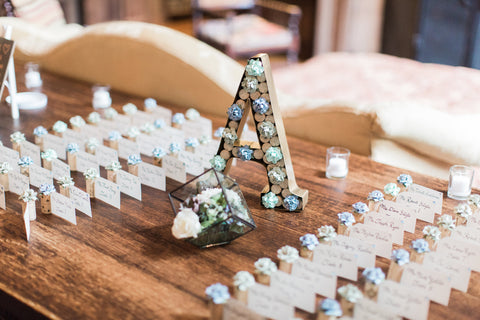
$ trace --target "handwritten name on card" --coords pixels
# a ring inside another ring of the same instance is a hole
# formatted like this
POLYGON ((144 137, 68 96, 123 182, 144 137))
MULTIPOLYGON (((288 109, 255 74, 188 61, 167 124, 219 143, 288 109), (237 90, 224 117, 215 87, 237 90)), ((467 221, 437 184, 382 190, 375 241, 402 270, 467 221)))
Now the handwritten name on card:
POLYGON ((401 320, 401 317, 396 315, 392 312, 387 310, 381 305, 372 300, 364 298, 357 302, 354 307, 354 312, 355 320, 401 320))
POLYGON ((408 191, 413 193, 420 194, 432 200, 434 212, 440 214, 442 213, 443 197, 443 193, 423 186, 417 184, 413 184, 409 187, 408 191))
POLYGON ((182 126, 182 130, 185 134, 185 137, 195 137, 199 138, 203 136, 211 137, 212 135, 212 121, 206 118, 201 117, 195 120, 187 120, 185 124, 182 126))
POLYGON ((404 235, 404 229, 402 221, 398 218, 393 216, 382 215, 377 213, 371 213, 367 215, 366 214, 364 222, 367 225, 371 225, 376 226, 385 230, 391 233, 392 237, 392 242, 396 244, 403 245, 404 235))
POLYGON ((474 214, 468 219, 467 224, 468 227, 474 228, 478 230, 480 230, 480 214, 474 214))
POLYGON ((95 198, 96 198, 108 204, 120 209, 120 186, 104 178, 99 177, 95 179, 95 198))
POLYGON ((178 129, 171 127, 166 127, 162 130, 162 134, 163 132, 167 135, 169 143, 178 143, 182 148, 183 150, 185 138, 184 132, 178 129))
POLYGON ((450 296, 451 286, 449 281, 447 275, 436 272, 430 268, 416 263, 410 263, 405 265, 402 275, 400 283, 410 287, 419 292, 421 292, 431 300, 440 304, 447 306, 450 296))
POLYGON ((132 154, 138 154, 140 153, 140 149, 138 144, 130 140, 126 139, 120 139, 118 142, 118 157, 124 159, 128 159, 128 157, 132 154))
MULTIPOLYGON (((123 170, 119 170, 117 173, 117 178, 116 182, 120 187, 121 192, 130 196, 140 201, 142 200, 141 182, 140 178, 127 172, 123 170)), ((164 179, 165 181, 165 176, 164 179)))
POLYGON ((476 242, 474 243, 480 244, 480 230, 474 228, 463 226, 459 226, 453 231, 452 236, 454 238, 458 238, 466 240, 476 242))
POLYGON ((5 210, 6 208, 5 191, 5 190, 4 186, 0 185, 0 208, 5 210))
POLYGON ((139 167, 139 176, 141 183, 150 187, 164 191, 166 190, 166 180, 165 169, 146 163, 142 162, 139 167))
POLYGON ((413 210, 408 210, 405 204, 385 200, 381 202, 378 208, 378 213, 382 215, 391 216, 399 218, 403 222, 404 230, 411 233, 415 232, 416 221, 416 217, 413 210))
POLYGON ((31 231, 30 220, 30 213, 32 210, 31 206, 34 205, 30 202, 27 202, 26 207, 25 205, 25 210, 22 214, 24 222, 25 229, 27 242, 29 242, 30 238, 31 231))
POLYGON ((377 303, 384 306, 388 310, 398 315, 414 320, 426 320, 428 316, 428 311, 430 302, 427 297, 416 291, 416 290, 394 281, 386 280, 380 285, 377 299, 377 303))
POLYGON ((141 134, 137 137, 136 141, 139 147, 140 151, 140 153, 145 155, 148 156, 152 156, 152 150, 157 146, 157 142, 158 138, 156 136, 152 136, 143 134, 141 134))
POLYGON ((90 195, 82 190, 74 186, 71 186, 69 191, 70 197, 70 198, 73 202, 76 209, 90 217, 92 217, 91 203, 90 199, 90 195))
POLYGON ((18 168, 19 153, 16 151, 12 149, 2 146, 0 146, 0 162, 8 162, 12 168, 18 168))
POLYGON ((53 159, 52 162, 52 170, 53 178, 57 180, 61 179, 62 177, 66 176, 70 177, 71 176, 70 167, 69 165, 58 159, 53 159))
POLYGON ((223 306, 223 316, 222 320, 243 320, 247 319, 252 320, 263 320, 265 318, 256 313, 252 310, 248 309, 246 304, 235 299, 229 299, 223 306))
POLYGON ((270 285, 275 291, 280 300, 287 304, 291 304, 303 310, 311 313, 315 313, 315 293, 311 285, 308 281, 291 275, 281 271, 276 271, 271 276, 271 281, 270 285))
POLYGON ((248 297, 248 307, 252 310, 261 315, 269 318, 283 320, 289 320, 294 318, 294 307, 279 300, 275 293, 274 289, 268 286, 262 285, 257 283, 249 288, 248 297))
MULTIPOLYGON (((407 208, 409 210, 414 210, 414 214, 416 215, 416 218, 430 223, 433 223, 435 212, 437 206, 436 201, 429 198, 424 195, 415 193, 407 192, 403 192, 398 195, 396 199, 397 203, 402 203, 408 205, 407 208)), ((441 214, 441 212, 438 213, 441 214)))
POLYGON ((339 235, 332 240, 332 247, 338 247, 355 255, 357 259, 357 263, 359 267, 366 268, 375 267, 375 245, 355 238, 348 237, 341 235, 339 235))
POLYGON ((323 267, 325 270, 333 272, 338 276, 354 281, 357 281, 357 260, 354 254, 345 250, 338 248, 339 247, 334 248, 328 245, 321 244, 316 247, 314 251, 313 262, 318 265, 323 267))
POLYGON ((84 145, 86 140, 86 136, 81 132, 76 131, 69 129, 67 129, 62 135, 63 141, 67 144, 72 143, 76 143, 81 151, 84 151, 84 145))
POLYGON ((23 141, 20 146, 20 153, 22 157, 27 156, 31 158, 34 164, 41 165, 40 148, 40 147, 28 141, 23 141))
POLYGON ((80 151, 76 153, 76 159, 77 171, 82 173, 86 171, 86 170, 90 168, 95 168, 99 173, 99 165, 96 156, 85 152, 80 151))
POLYGON ((66 197, 59 193, 53 192, 51 195, 51 202, 52 214, 53 214, 75 225, 77 224, 76 222, 75 207, 73 202, 70 198, 66 197))
POLYGON ((51 134, 47 134, 43 136, 43 150, 52 149, 57 153, 58 158, 65 160, 66 158, 66 147, 68 143, 62 138, 51 134))
POLYGON ((336 294, 337 278, 334 272, 324 270, 322 267, 306 259, 298 259, 293 263, 292 270, 292 275, 305 280, 311 285, 315 293, 329 298, 334 299, 336 294))
POLYGON ((186 170, 186 172, 192 175, 196 176, 201 174, 204 172, 203 163, 200 157, 197 155, 193 153, 186 151, 180 151, 178 155, 179 160, 184 162, 186 170))
POLYGON ((473 242, 461 239, 456 239, 451 237, 447 237, 440 240, 437 248, 437 252, 457 262, 462 263, 468 266, 475 271, 480 272, 480 245, 473 242))
POLYGON ((53 175, 51 171, 35 164, 31 164, 29 168, 29 178, 30 184, 38 188, 39 188, 41 184, 53 184, 53 175))
POLYGON ((159 106, 159 107, 152 109, 153 118, 156 119, 162 119, 165 121, 166 125, 170 126, 171 124, 172 112, 170 109, 163 107, 159 106))
POLYGON ((9 179, 9 191, 15 194, 20 195, 26 190, 30 188, 29 182, 29 178, 19 172, 15 171, 11 171, 8 173, 9 179))
POLYGON ((176 158, 171 156, 165 156, 162 161, 162 165, 165 170, 166 177, 172 179, 181 183, 185 183, 186 181, 186 170, 185 165, 183 162, 176 158))
POLYGON ((375 251, 376 255, 390 259, 391 254, 392 250, 392 235, 386 230, 377 227, 372 225, 359 224, 355 224, 351 228, 349 236, 357 239, 362 240, 375 245, 375 251))
POLYGON ((116 150, 105 146, 103 145, 99 145, 96 150, 95 155, 97 159, 99 165, 105 167, 112 163, 114 161, 118 161, 118 154, 116 150))
POLYGON ((470 268, 462 264, 448 258, 440 253, 435 252, 431 252, 426 254, 424 258, 423 265, 444 274, 451 279, 451 283, 452 287, 458 290, 466 293, 468 289, 471 272, 470 268))

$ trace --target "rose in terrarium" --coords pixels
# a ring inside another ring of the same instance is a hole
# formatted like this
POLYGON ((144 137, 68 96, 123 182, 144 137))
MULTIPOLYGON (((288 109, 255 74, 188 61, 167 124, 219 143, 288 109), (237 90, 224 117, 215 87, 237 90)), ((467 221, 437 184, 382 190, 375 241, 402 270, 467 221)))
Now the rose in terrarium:
POLYGON ((228 243, 240 236, 252 230, 256 227, 242 193, 237 183, 230 178, 216 171, 211 169, 170 193, 170 200, 176 216, 172 229, 173 235, 177 238, 186 240, 200 247, 206 247, 228 243))

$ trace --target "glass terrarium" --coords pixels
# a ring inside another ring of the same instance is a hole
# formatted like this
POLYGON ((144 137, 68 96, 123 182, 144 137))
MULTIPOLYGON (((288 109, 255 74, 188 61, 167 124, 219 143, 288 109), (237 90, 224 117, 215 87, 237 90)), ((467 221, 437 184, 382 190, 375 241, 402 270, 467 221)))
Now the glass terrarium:
POLYGON ((214 170, 210 169, 176 189, 169 194, 170 201, 176 217, 172 228, 172 232, 176 238, 184 239, 197 246, 204 248, 228 243, 256 228, 250 211, 238 185, 233 179, 214 170))

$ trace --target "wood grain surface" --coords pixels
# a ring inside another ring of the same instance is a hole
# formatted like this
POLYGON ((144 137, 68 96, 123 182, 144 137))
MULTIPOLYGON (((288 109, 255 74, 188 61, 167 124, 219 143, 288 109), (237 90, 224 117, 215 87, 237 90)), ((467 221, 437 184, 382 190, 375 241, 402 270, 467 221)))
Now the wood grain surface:
MULTIPOLYGON (((315 233, 317 228, 326 224, 336 225, 336 213, 349 210, 354 202, 365 201, 369 192, 395 180, 398 175, 407 171, 374 162, 365 157, 352 154, 350 161, 350 171, 346 180, 338 181, 325 178, 325 147, 293 138, 288 139, 298 186, 310 190, 309 203, 302 213, 293 213, 263 209, 259 198, 261 190, 267 182, 265 170, 259 163, 240 162, 229 172, 239 183, 255 219, 258 228, 228 245, 202 250, 188 243, 174 239, 170 231, 173 220, 173 212, 170 206, 167 193, 143 186, 143 202, 138 201, 122 194, 121 211, 97 200, 92 200, 93 219, 77 211, 77 227, 54 216, 38 213, 36 221, 32 222, 31 242, 27 243, 20 211, 21 205, 15 194, 7 193, 7 211, 0 210, 0 307, 5 318, 100 319, 203 319, 209 316, 204 291, 211 283, 220 282, 230 286, 235 273, 242 270, 254 272, 253 262, 265 256, 277 261, 276 250, 286 244, 299 248, 299 237, 306 233, 315 233)), ((91 86, 43 73, 44 91, 49 97, 48 108, 37 111, 21 111, 20 120, 12 121, 7 104, 0 104, 0 136, 4 144, 10 147, 9 135, 16 130, 24 132, 29 141, 33 141, 33 129, 40 124, 50 129, 56 120, 66 121, 76 114, 86 117, 91 111, 91 86)), ((477 319, 480 314, 480 275, 473 271, 467 294, 452 289, 449 307, 431 302, 429 319, 477 319)), ((451 212, 457 202, 446 197, 447 182, 416 173, 410 172, 416 183, 444 192, 444 212, 451 212)), ((123 103, 132 102, 142 107, 144 99, 112 93, 114 106, 119 112, 123 103)), ((411 240, 421 237, 421 231, 426 223, 419 221, 415 234, 405 233, 405 249, 411 240)), ((80 173, 72 173, 76 186, 85 189, 85 181, 80 173)), ((387 271, 389 260, 377 257, 376 265, 387 271)), ((172 190, 180 184, 167 179, 167 190, 172 190)), ((25 90, 23 83, 23 74, 19 71, 19 91, 25 90)), ((213 118, 215 128, 225 123, 225 119, 213 118)), ((298 312, 299 317, 313 319, 313 315, 298 312)), ((345 284, 345 280, 339 279, 338 286, 345 284)), ((106 178, 106 173, 102 168, 101 175, 106 178)))

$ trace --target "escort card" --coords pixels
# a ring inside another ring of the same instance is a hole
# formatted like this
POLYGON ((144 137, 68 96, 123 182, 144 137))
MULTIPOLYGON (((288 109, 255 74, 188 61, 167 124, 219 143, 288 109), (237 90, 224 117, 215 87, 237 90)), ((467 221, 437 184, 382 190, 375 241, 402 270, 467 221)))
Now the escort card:
POLYGON ((118 114, 114 119, 113 121, 119 125, 121 125, 121 129, 123 129, 124 130, 119 130, 126 132, 131 126, 131 120, 130 116, 121 114, 118 114))
POLYGON ((378 213, 382 215, 396 217, 403 221, 404 230, 411 233, 415 232, 416 221, 416 217, 413 210, 409 210, 405 204, 384 200, 379 205, 378 209, 378 213))
POLYGON ((174 157, 170 156, 165 156, 162 161, 162 166, 165 170, 166 177, 172 179, 181 183, 185 183, 186 181, 186 171, 185 164, 181 161, 174 157))
POLYGON ((466 293, 468 289, 471 272, 470 268, 462 264, 452 260, 443 255, 436 252, 431 252, 426 254, 424 258, 423 265, 439 272, 443 272, 446 276, 450 278, 452 287, 458 290, 466 293))
POLYGON ((82 132, 84 136, 88 139, 89 138, 96 138, 100 143, 101 144, 103 143, 104 133, 103 131, 99 130, 99 127, 95 125, 91 125, 87 124, 83 127, 82 128, 82 132))
POLYGON ((76 131, 69 129, 67 129, 64 133, 63 131, 62 137, 64 141, 67 145, 71 143, 75 143, 79 146, 79 150, 83 151, 85 150, 84 146, 86 139, 85 133, 76 131))
POLYGON ((433 204, 433 209, 435 213, 440 214, 442 213, 443 197, 443 193, 417 184, 413 184, 408 188, 408 192, 411 192, 416 194, 420 194, 426 197, 426 198, 430 198, 433 204))
POLYGON ((306 280, 292 276, 292 275, 278 270, 271 275, 270 286, 276 291, 276 295, 286 304, 291 304, 298 308, 311 313, 315 313, 315 293, 310 283, 306 280))
MULTIPOLYGON (((140 201, 142 200, 141 182, 140 178, 123 170, 118 170, 117 173, 116 182, 120 187, 121 192, 130 196, 140 201)), ((165 176, 163 176, 163 180, 165 180, 165 176)), ((139 172, 142 170, 140 167, 139 172)))
POLYGON ((128 159, 128 157, 132 154, 140 154, 140 149, 137 143, 127 139, 120 139, 118 142, 118 157, 124 159, 128 159))
MULTIPOLYGON (((148 146, 152 148, 149 155, 151 155, 151 151, 153 150, 153 147, 160 147, 166 150, 169 150, 170 140, 170 139, 164 128, 163 130, 153 132, 151 135, 155 140, 155 144, 153 146, 151 145, 148 146)), ((146 149, 143 151, 147 151, 146 148, 148 147, 144 146, 143 148, 146 149)))
POLYGON ((148 156, 152 156, 152 152, 155 147, 156 146, 157 146, 158 137, 143 134, 139 134, 135 142, 139 145, 140 153, 145 155, 148 156))
POLYGON ((62 138, 51 134, 47 134, 43 136, 43 150, 52 149, 57 153, 58 158, 65 160, 66 158, 66 147, 68 143, 62 138))
POLYGON ((102 123, 102 127, 106 129, 109 132, 113 131, 117 131, 122 132, 122 128, 123 130, 125 126, 126 127, 128 128, 131 125, 127 124, 123 124, 119 122, 108 120, 103 120, 102 123))
POLYGON ((91 203, 90 199, 90 195, 82 190, 74 186, 71 186, 69 190, 70 198, 73 202, 76 209, 90 217, 92 217, 91 203))
POLYGON ((425 296, 413 289, 402 284, 390 280, 386 280, 379 286, 379 290, 377 299, 377 303, 384 306, 386 310, 388 310, 400 316, 414 320, 427 320, 430 301, 425 296))
POLYGON ((119 209, 120 209, 120 186, 108 180, 101 177, 95 178, 95 198, 100 200, 119 209))
POLYGON ((476 228, 474 229, 480 230, 480 214, 474 214, 468 219, 467 224, 467 226, 471 228, 476 228))
POLYGON ((294 318, 294 307, 291 305, 285 303, 278 298, 274 289, 268 286, 256 283, 249 288, 248 295, 248 307, 252 310, 261 315, 269 318, 283 320, 289 320, 294 318))
POLYGON ((25 211, 22 213, 24 222, 25 229, 27 241, 28 243, 30 239, 31 228, 30 227, 30 212, 32 209, 31 207, 33 204, 29 202, 28 201, 25 207, 25 211))
POLYGON ((53 184, 53 175, 51 171, 35 164, 31 164, 29 168, 29 178, 30 184, 38 188, 39 188, 41 184, 53 184))
POLYGON ((58 159, 53 159, 52 162, 52 170, 53 178, 57 180, 61 179, 62 177, 66 176, 70 177, 71 176, 70 167, 69 165, 58 159))
POLYGON ((17 171, 11 171, 8 173, 9 179, 9 191, 15 194, 20 195, 24 193, 24 191, 30 188, 29 182, 29 178, 26 176, 17 171))
POLYGON ((162 134, 163 132, 167 135, 169 143, 177 143, 181 146, 182 150, 184 149, 185 139, 185 137, 184 132, 178 129, 171 127, 166 127, 162 130, 162 134))
POLYGON ((109 134, 112 130, 104 125, 104 123, 107 121, 102 120, 95 126, 98 133, 98 137, 99 137, 103 138, 98 140, 101 141, 108 139, 109 135, 109 134))
POLYGON ((440 240, 437 249, 437 253, 441 254, 454 261, 465 264, 475 271, 480 272, 480 245, 473 242, 461 239, 456 239, 451 237, 447 237, 440 240))
POLYGON ((146 123, 150 123, 153 124, 153 123, 155 119, 156 118, 152 117, 152 114, 142 111, 138 110, 134 115, 131 120, 132 120, 132 125, 139 127, 140 127, 146 123))
POLYGON ((420 194, 408 192, 403 192, 398 195, 396 199, 397 203, 403 203, 408 205, 407 210, 414 210, 414 214, 416 215, 416 218, 433 224, 435 212, 441 214, 441 212, 436 212, 435 210, 437 207, 437 201, 420 194))
POLYGON ((313 289, 315 293, 324 296, 328 298, 334 299, 336 294, 337 278, 334 272, 324 270, 322 267, 306 259, 298 259, 293 263, 292 270, 292 275, 302 279, 307 280, 310 285, 313 289))
POLYGON ((480 245, 480 230, 474 228, 463 226, 458 226, 452 233, 452 238, 458 238, 466 240, 475 242, 476 244, 480 245))
POLYGON ((204 172, 204 168, 203 164, 202 159, 195 154, 191 152, 185 151, 180 151, 178 154, 178 159, 184 163, 185 164, 186 172, 192 175, 197 176, 203 173, 204 172))
POLYGON ((332 247, 337 247, 341 248, 346 251, 351 252, 357 259, 357 263, 359 267, 366 268, 375 267, 375 257, 376 259, 375 250, 375 245, 358 239, 341 235, 337 235, 332 241, 332 247))
POLYGON ((211 137, 212 135, 212 121, 209 119, 202 117, 197 118, 199 119, 193 120, 187 120, 183 126, 182 125, 182 130, 185 134, 185 137, 195 137, 199 138, 203 136, 211 137))
POLYGON ((4 186, 0 185, 0 208, 5 210, 6 208, 5 191, 5 190, 4 186))
POLYGON ((397 217, 383 215, 373 212, 367 215, 366 215, 364 220, 364 224, 368 225, 372 225, 387 231, 392 235, 392 242, 396 244, 403 245, 404 235, 404 230, 402 221, 397 217))
POLYGON ((372 225, 358 224, 354 224, 350 229, 349 236, 357 239, 362 240, 375 245, 375 251, 376 255, 390 259, 392 250, 392 235, 386 230, 377 227, 372 225))
POLYGON ((152 113, 154 118, 156 119, 160 118, 164 120, 166 124, 166 125, 171 126, 172 111, 170 109, 163 107, 159 106, 156 108, 152 109, 152 113))
POLYGON ((96 150, 95 155, 97 159, 99 165, 105 167, 112 163, 114 161, 118 161, 118 154, 116 150, 105 146, 103 145, 99 145, 96 150))
POLYGON ((40 147, 28 141, 23 141, 20 146, 20 152, 22 157, 27 156, 28 156, 32 159, 33 163, 34 163, 41 166, 40 147))
POLYGON ((59 193, 53 192, 51 195, 51 210, 53 214, 75 225, 77 224, 76 222, 75 207, 73 202, 70 198, 66 197, 59 193))
POLYGON ((0 146, 0 163, 7 162, 9 163, 12 168, 16 168, 16 171, 19 171, 18 167, 19 153, 16 151, 12 149, 2 146, 0 146))
POLYGON ((385 309, 385 307, 381 305, 370 299, 364 298, 357 302, 354 307, 354 314, 355 320, 401 320, 401 317, 390 311, 385 309))
POLYGON ((247 319, 252 320, 264 320, 265 318, 256 313, 252 310, 248 309, 247 305, 240 301, 235 299, 231 298, 223 306, 223 320, 243 320, 247 319))
POLYGON ((90 168, 95 168, 99 173, 99 166, 98 161, 96 156, 82 151, 80 151, 76 153, 76 159, 77 171, 82 173, 86 171, 86 170, 90 168))
POLYGON ((354 281, 357 281, 357 260, 354 254, 339 248, 338 247, 334 248, 328 245, 320 244, 314 249, 313 262, 319 266, 323 267, 325 270, 333 272, 338 276, 354 281))
POLYGON ((448 306, 450 296, 451 286, 450 282, 445 274, 438 273, 428 267, 415 263, 407 263, 404 267, 400 283, 401 283, 413 289, 418 292, 421 292, 432 301, 436 302, 443 305, 448 306))
MULTIPOLYGON (((166 180, 165 169, 157 166, 142 162, 139 166, 139 172, 138 172, 141 183, 150 187, 164 191, 166 191, 166 180)), ((163 162, 164 165, 164 159, 163 162)))

